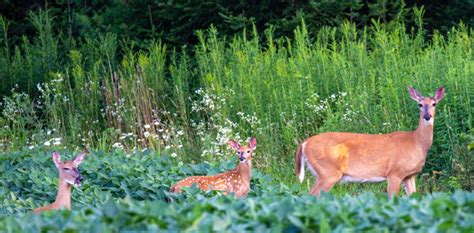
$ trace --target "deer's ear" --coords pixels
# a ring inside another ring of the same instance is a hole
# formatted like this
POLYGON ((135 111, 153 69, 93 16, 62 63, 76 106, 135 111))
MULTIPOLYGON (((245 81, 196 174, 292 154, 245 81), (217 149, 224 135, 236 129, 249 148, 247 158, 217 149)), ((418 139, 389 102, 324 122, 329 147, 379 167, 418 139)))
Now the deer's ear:
POLYGON ((251 138, 249 141, 249 146, 253 151, 256 147, 256 143, 257 145, 256 138, 251 138))
POLYGON ((56 167, 58 167, 59 168, 61 164, 61 155, 57 152, 53 152, 52 156, 53 160, 54 164, 55 162, 56 167))
POLYGON ((441 87, 437 89, 434 97, 435 101, 438 102, 444 98, 445 90, 445 88, 443 87, 441 87))
POLYGON ((85 153, 81 153, 75 157, 73 161, 73 162, 76 167, 81 164, 85 156, 85 153))
POLYGON ((240 149, 240 147, 239 143, 233 140, 229 140, 228 142, 229 146, 230 146, 234 149, 236 150, 240 149))
POLYGON ((409 86, 408 89, 409 93, 411 98, 416 101, 419 102, 423 97, 420 93, 413 88, 414 87, 409 86))

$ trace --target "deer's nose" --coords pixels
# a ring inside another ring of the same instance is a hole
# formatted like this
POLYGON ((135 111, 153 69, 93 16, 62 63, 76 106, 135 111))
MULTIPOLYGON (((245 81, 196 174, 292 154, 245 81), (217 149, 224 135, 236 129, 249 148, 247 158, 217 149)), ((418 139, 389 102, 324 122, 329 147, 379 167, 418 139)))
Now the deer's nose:
POLYGON ((423 118, 427 121, 429 121, 431 119, 431 115, 429 114, 424 114, 423 118))
POLYGON ((77 179, 78 181, 82 182, 83 180, 83 176, 81 175, 79 175, 77 179))

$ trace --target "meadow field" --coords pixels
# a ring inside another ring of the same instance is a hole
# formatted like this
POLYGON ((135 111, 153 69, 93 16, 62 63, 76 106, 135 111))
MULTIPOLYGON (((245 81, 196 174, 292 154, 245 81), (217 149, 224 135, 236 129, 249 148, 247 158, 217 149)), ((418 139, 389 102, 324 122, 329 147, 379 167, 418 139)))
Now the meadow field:
POLYGON ((348 22, 338 27, 323 27, 311 38, 303 21, 289 38, 274 38, 270 27, 263 38, 250 29, 231 38, 222 36, 215 28, 197 32, 199 43, 192 47, 170 47, 160 41, 149 41, 145 47, 136 47, 133 41, 120 40, 112 33, 77 41, 66 40, 63 36, 54 34, 51 25, 53 19, 42 11, 31 18, 38 36, 30 40, 26 39, 13 49, 8 44, 7 23, 0 21, 4 33, 0 51, 0 70, 2 86, 14 87, 0 102, 0 223, 0 231, 10 232, 61 231, 190 231, 326 232, 369 231, 436 231, 474 232, 474 145, 474 36, 471 29, 461 24, 444 35, 437 33, 426 36, 421 19, 416 27, 407 29, 403 23, 385 24, 374 21, 373 26, 360 30, 348 22), (370 133, 385 133, 400 130, 407 131, 416 129, 419 117, 418 106, 408 95, 407 86, 411 86, 430 97, 439 86, 446 87, 446 96, 437 106, 433 141, 423 172, 417 176, 418 193, 409 197, 386 198, 386 184, 339 184, 329 193, 318 199, 306 195, 315 178, 308 175, 301 185, 294 174, 296 147, 304 139, 315 134, 332 131, 370 133), (253 158, 253 174, 249 196, 242 200, 215 192, 204 193, 192 188, 179 195, 167 192, 171 184, 186 176, 214 174, 236 167, 237 158, 227 145, 227 140, 234 139, 244 142, 249 137, 257 137, 257 148, 253 158), (57 173, 50 154, 57 150, 69 158, 85 149, 90 152, 80 168, 84 177, 83 187, 73 190, 73 210, 32 215, 32 208, 52 202, 56 191, 57 173))

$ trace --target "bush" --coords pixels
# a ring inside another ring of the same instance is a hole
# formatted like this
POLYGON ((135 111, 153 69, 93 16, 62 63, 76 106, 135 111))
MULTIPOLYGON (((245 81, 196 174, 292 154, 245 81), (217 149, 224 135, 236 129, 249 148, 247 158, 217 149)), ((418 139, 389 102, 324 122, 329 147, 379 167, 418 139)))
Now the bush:
MULTIPOLYGON (((298 185, 287 185, 276 182, 254 169, 249 196, 243 199, 237 199, 232 196, 223 196, 219 191, 203 192, 193 188, 185 188, 181 194, 168 193, 170 185, 185 176, 201 174, 214 174, 234 167, 235 159, 217 166, 212 164, 182 165, 165 156, 160 157, 150 152, 126 155, 118 151, 109 155, 99 151, 87 156, 80 168, 81 172, 85 179, 81 188, 73 188, 72 211, 55 211, 32 215, 32 208, 50 203, 54 198, 57 180, 57 172, 51 160, 51 152, 32 151, 32 152, 0 154, 0 232, 33 231, 146 231, 157 230, 180 231, 299 231, 329 230, 338 231, 354 230, 359 231, 404 231, 408 230, 427 231, 463 231, 468 232, 474 230, 474 193, 458 191, 451 194, 438 193, 419 196, 388 198, 385 193, 363 193, 357 196, 346 194, 324 194, 319 199, 305 195, 306 191, 300 190, 298 185)), ((62 155, 67 158, 70 152, 62 155)))

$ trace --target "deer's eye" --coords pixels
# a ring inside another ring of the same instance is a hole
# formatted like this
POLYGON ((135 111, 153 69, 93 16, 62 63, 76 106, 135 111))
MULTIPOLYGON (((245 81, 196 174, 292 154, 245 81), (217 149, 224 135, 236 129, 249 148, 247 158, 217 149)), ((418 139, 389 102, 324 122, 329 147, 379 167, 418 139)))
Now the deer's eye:
POLYGON ((432 106, 435 107, 436 105, 436 103, 433 103, 432 106))
POLYGON ((420 104, 419 103, 419 107, 422 107, 424 105, 420 104))
POLYGON ((67 171, 71 169, 68 168, 63 168, 63 170, 67 171))
POLYGON ((247 153, 250 153, 250 150, 248 150, 247 153))

